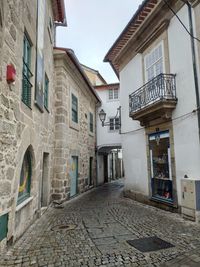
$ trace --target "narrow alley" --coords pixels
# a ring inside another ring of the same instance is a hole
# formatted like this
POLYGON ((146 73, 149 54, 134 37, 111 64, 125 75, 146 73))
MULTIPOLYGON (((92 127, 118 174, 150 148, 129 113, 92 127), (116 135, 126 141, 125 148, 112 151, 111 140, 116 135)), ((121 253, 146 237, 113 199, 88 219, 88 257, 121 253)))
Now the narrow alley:
POLYGON ((141 204, 132 200, 124 198, 122 194, 123 186, 123 181, 121 180, 97 188, 67 203, 61 208, 50 207, 41 218, 37 220, 5 255, 0 257, 0 266, 32 267, 41 266, 64 266, 68 267, 77 266, 145 266, 200 266, 200 257, 194 252, 199 250, 200 246, 200 227, 194 223, 185 221, 177 214, 170 213, 165 211, 141 204), (142 238, 156 236, 172 245, 170 248, 147 252, 142 252, 128 244, 127 241, 142 238))

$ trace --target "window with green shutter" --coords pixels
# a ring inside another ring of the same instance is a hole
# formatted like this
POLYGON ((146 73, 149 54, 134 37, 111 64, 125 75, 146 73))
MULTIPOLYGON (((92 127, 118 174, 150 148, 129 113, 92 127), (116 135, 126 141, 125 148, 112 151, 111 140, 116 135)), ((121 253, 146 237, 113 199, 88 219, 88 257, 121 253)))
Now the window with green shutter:
POLYGON ((30 70, 31 66, 31 45, 26 34, 24 34, 23 49, 23 62, 22 81, 22 100, 24 104, 31 108, 31 91, 32 85, 30 81, 32 74, 30 70))
POLYGON ((0 217, 0 241, 7 237, 8 227, 8 214, 8 213, 1 216, 0 217))
POLYGON ((23 201, 29 197, 30 197, 31 183, 32 169, 31 154, 29 150, 29 148, 25 153, 21 170, 20 178, 20 181, 18 193, 18 197, 17 204, 19 204, 23 202, 23 201))
POLYGON ((89 115, 90 123, 89 121, 90 132, 92 132, 93 134, 94 129, 93 116, 93 115, 90 111, 90 117, 89 115))
POLYGON ((49 91, 49 80, 46 74, 45 75, 45 80, 44 95, 44 106, 48 111, 48 105, 49 91))
POLYGON ((72 103, 71 107, 72 115, 72 121, 76 123, 78 123, 78 101, 77 97, 73 94, 72 95, 72 103))

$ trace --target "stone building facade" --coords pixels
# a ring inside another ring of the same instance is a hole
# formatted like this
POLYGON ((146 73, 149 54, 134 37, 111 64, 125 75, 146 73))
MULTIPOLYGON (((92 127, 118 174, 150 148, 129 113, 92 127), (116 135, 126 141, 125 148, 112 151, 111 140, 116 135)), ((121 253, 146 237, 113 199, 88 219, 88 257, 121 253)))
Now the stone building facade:
MULTIPOLYGON (((0 18, 1 23, 0 32, 0 106, 0 145, 1 149, 0 158, 0 201, 1 247, 4 247, 6 241, 12 241, 20 236, 31 222, 37 215, 37 211, 40 210, 42 193, 41 190, 42 180, 45 179, 47 184, 52 178, 53 174, 50 162, 53 156, 54 125, 53 102, 53 59, 54 31, 53 22, 59 18, 63 20, 62 15, 58 14, 59 5, 55 4, 55 1, 46 1, 45 12, 40 30, 43 31, 43 64, 43 68, 49 82, 48 108, 40 107, 40 110, 36 105, 37 101, 35 96, 36 92, 36 73, 37 35, 37 1, 28 0, 24 1, 16 1, 10 0, 0 2, 0 18), (7 65, 13 66, 16 71, 15 83, 9 84, 7 81, 7 65), (45 155, 48 166, 44 178, 43 171, 43 159, 45 155), (22 164, 27 170, 27 180, 23 181, 22 172, 22 164), (24 160, 26 154, 30 161, 30 166, 26 166, 24 160), (29 189, 27 183, 30 182, 29 189), (20 200, 20 196, 25 198, 20 200)), ((47 192, 45 201, 47 206, 50 199, 50 187, 45 189, 47 192)))
POLYGON ((53 53, 55 30, 55 25, 66 26, 64 6, 64 0, 48 0, 44 1, 20 0, 12 0, 4 1, 0 0, 0 149, 0 249, 5 248, 7 243, 11 243, 21 236, 26 229, 41 213, 42 208, 48 206, 52 200, 63 200, 69 198, 70 185, 69 177, 67 170, 70 152, 75 156, 79 156, 79 190, 75 193, 82 192, 88 188, 86 179, 88 164, 86 154, 90 153, 94 163, 91 173, 95 175, 95 115, 94 119, 94 132, 91 138, 82 133, 86 128, 86 118, 83 124, 79 122, 79 131, 65 130, 63 123, 68 123, 68 117, 70 113, 69 106, 61 106, 69 97, 67 90, 71 85, 79 96, 80 106, 80 118, 84 118, 90 103, 92 112, 98 100, 91 93, 93 89, 89 83, 85 84, 84 77, 76 73, 77 66, 72 66, 65 74, 65 68, 57 66, 58 62, 56 60, 55 75, 54 77, 54 57, 53 53), (16 69, 15 83, 11 82, 8 73, 14 74, 16 69), (64 158, 59 154, 64 151, 64 158), (83 89, 78 88, 82 82, 83 89), (56 75, 58 79, 54 82, 56 75), (83 155, 84 159, 80 160, 83 155), (77 79, 76 83, 73 79, 77 79))
POLYGON ((54 74, 55 86, 55 140, 54 163, 54 178, 52 182, 52 198, 55 200, 62 201, 77 194, 85 191, 96 184, 96 155, 95 151, 96 147, 96 106, 100 101, 91 84, 84 73, 73 51, 68 49, 56 48, 54 52, 55 70, 54 74), (77 101, 77 122, 73 116, 73 96, 77 101), (76 175, 73 171, 77 171, 76 175))

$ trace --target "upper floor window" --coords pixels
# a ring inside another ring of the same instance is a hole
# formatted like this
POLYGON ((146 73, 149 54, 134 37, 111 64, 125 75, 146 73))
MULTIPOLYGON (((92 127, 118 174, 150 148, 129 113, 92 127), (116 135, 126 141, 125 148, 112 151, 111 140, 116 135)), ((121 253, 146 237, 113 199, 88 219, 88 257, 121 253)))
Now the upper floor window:
POLYGON ((17 204, 19 204, 29 197, 30 197, 31 184, 32 168, 31 158, 31 154, 29 150, 30 149, 28 149, 25 154, 24 157, 21 170, 20 178, 20 182, 18 192, 18 197, 17 204))
POLYGON ((3 10, 3 1, 0 1, 0 30, 3 26, 3 13, 4 15, 3 10))
POLYGON ((71 100, 72 102, 71 101, 72 106, 71 104, 72 119, 73 122, 78 123, 78 99, 74 94, 70 95, 72 96, 71 100))
POLYGON ((108 93, 110 94, 108 96, 109 100, 117 100, 119 97, 119 90, 117 89, 109 89, 108 93))
POLYGON ((151 80, 155 77, 161 73, 163 73, 163 60, 164 62, 163 55, 163 46, 161 42, 157 47, 153 49, 150 53, 146 55, 144 59, 145 61, 145 72, 146 82, 150 81, 151 80))
POLYGON ((31 67, 31 44, 26 34, 24 34, 23 49, 23 62, 22 81, 22 100, 27 106, 31 108, 31 91, 32 85, 30 81, 31 76, 32 78, 31 67))
POLYGON ((48 108, 48 106, 49 102, 48 104, 49 92, 49 80, 46 74, 45 73, 45 77, 44 92, 44 106, 47 110, 48 108))
POLYGON ((119 130, 120 126, 119 128, 119 117, 115 117, 117 118, 110 118, 110 128, 109 126, 110 131, 112 131, 119 130))
POLYGON ((93 134, 94 130, 94 117, 92 113, 90 111, 89 118, 89 122, 90 132, 92 132, 93 134))

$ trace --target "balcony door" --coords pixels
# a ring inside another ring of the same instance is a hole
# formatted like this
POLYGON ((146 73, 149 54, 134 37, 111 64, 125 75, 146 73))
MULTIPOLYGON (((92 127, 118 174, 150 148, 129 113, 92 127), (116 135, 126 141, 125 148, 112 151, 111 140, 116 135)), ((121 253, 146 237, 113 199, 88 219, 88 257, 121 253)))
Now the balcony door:
POLYGON ((155 77, 164 72, 164 53, 163 42, 161 42, 146 55, 144 59, 145 63, 145 81, 148 82, 152 80, 155 77))
POLYGON ((172 180, 171 159, 170 144, 169 131, 164 131, 162 132, 158 132, 149 135, 150 156, 151 176, 151 181, 152 197, 165 202, 169 202, 173 203, 173 189, 172 180))

